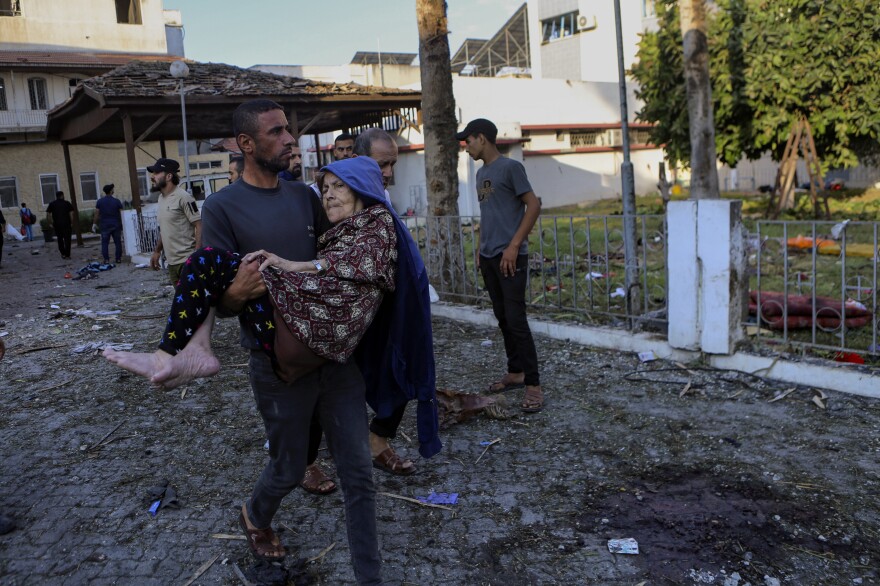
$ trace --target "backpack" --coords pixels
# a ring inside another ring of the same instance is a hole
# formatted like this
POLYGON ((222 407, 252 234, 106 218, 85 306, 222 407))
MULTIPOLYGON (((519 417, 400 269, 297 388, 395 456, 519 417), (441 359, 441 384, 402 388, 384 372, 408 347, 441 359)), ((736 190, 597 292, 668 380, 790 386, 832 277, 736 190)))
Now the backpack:
POLYGON ((29 216, 29 222, 31 225, 36 224, 37 220, 37 219, 34 213, 30 211, 29 216))

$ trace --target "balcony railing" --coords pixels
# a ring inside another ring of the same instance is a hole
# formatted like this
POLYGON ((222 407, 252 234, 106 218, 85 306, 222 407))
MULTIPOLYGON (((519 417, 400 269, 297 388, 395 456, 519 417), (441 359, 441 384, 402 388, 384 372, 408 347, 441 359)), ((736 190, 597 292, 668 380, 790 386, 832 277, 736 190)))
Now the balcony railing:
POLYGON ((38 130, 45 130, 47 122, 47 110, 0 110, 0 131, 38 130))

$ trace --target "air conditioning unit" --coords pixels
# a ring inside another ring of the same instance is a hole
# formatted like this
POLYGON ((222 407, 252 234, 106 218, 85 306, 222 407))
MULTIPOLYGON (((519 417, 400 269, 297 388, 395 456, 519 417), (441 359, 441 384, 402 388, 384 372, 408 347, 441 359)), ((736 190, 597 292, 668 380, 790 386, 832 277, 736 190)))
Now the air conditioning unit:
POLYGON ((595 15, 591 16, 583 15, 579 15, 577 19, 577 30, 580 32, 591 30, 597 28, 597 20, 595 15))

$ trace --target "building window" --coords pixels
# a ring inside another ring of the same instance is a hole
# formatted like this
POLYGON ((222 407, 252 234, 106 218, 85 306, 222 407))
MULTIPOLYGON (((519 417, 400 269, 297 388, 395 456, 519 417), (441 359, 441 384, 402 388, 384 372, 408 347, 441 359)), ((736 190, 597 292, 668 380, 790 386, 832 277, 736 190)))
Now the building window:
POLYGON ((543 39, 545 43, 574 35, 578 30, 578 21, 579 11, 574 11, 547 19, 542 21, 543 39))
POLYGON ((75 90, 79 83, 83 81, 81 78, 73 78, 69 79, 69 95, 72 96, 75 90))
POLYGON ((97 174, 93 172, 89 172, 87 173, 80 173, 80 187, 83 201, 97 201, 98 197, 98 191, 97 182, 98 184, 97 174))
POLYGON ((140 187, 140 198, 146 198, 150 193, 150 188, 148 176, 147 172, 145 168, 141 168, 137 170, 138 183, 140 187))
POLYGON ((17 17, 21 16, 20 0, 0 0, 0 17, 17 17))
POLYGON ((40 191, 43 205, 47 205, 56 199, 56 193, 60 188, 59 182, 57 174, 39 174, 40 191))
POLYGON ((115 0, 116 8, 117 22, 123 24, 142 24, 142 18, 141 13, 140 0, 115 0))
POLYGON ((8 109, 6 97, 5 83, 4 79, 0 76, 0 111, 4 111, 8 109))
POLYGON ((17 191, 17 182, 16 177, 8 176, 6 177, 0 177, 0 207, 6 208, 17 207, 19 206, 17 191))
POLYGON ((41 78, 29 78, 28 82, 31 110, 47 110, 48 108, 46 79, 41 78))
POLYGON ((642 11, 643 17, 648 18, 652 18, 656 17, 655 0, 642 0, 642 11))

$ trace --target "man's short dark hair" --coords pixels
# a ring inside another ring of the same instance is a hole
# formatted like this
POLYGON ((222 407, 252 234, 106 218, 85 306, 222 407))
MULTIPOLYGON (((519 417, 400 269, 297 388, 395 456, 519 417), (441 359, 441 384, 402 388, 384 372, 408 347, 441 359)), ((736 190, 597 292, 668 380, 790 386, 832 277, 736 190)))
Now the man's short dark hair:
POLYGON ((172 184, 176 186, 180 184, 180 176, 176 173, 171 173, 171 180, 172 184))
POLYGON ((340 142, 340 141, 355 140, 355 138, 352 134, 345 132, 343 132, 334 139, 334 146, 340 142))
POLYGON ((239 155, 235 155, 230 158, 229 165, 230 169, 233 168, 240 174, 243 172, 244 166, 244 158, 239 155))
POLYGON ((56 191, 56 199, 60 199, 64 197, 64 192, 60 190, 58 191, 56 191))
POLYGON ((271 100, 265 99, 255 99, 243 103, 236 108, 233 115, 233 133, 236 138, 241 134, 246 134, 252 137, 256 135, 259 129, 258 120, 259 115, 263 113, 275 110, 284 110, 279 104, 271 100))
POLYGON ((392 136, 387 132, 380 128, 369 128, 360 133, 357 137, 354 144, 353 151, 357 156, 365 156, 369 157, 372 151, 372 146, 374 142, 382 141, 393 144, 396 144, 392 136))

